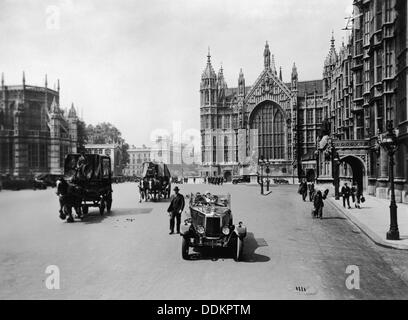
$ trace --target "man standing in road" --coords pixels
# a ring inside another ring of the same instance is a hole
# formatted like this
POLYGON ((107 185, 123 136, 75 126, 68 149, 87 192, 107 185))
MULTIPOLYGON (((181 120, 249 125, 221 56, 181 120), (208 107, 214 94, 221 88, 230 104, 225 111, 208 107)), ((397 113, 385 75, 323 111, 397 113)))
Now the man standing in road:
POLYGON ((346 201, 347 203, 348 209, 351 209, 350 202, 350 198, 351 190, 349 186, 345 183, 341 191, 343 199, 343 206, 345 209, 346 205, 346 201))
POLYGON ((181 214, 184 209, 185 203, 184 197, 183 195, 179 193, 179 188, 176 186, 174 189, 175 194, 172 199, 169 207, 168 210, 167 210, 170 216, 170 231, 169 235, 174 234, 174 230, 175 220, 176 218, 177 228, 177 233, 180 234, 181 214))

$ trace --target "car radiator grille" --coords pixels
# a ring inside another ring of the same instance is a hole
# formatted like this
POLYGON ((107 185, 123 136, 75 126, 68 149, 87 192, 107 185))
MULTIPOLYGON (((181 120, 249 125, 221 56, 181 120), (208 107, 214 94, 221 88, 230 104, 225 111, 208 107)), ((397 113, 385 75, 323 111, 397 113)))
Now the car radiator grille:
POLYGON ((206 236, 211 237, 216 237, 220 236, 221 231, 220 224, 220 218, 218 217, 207 217, 206 222, 206 236))

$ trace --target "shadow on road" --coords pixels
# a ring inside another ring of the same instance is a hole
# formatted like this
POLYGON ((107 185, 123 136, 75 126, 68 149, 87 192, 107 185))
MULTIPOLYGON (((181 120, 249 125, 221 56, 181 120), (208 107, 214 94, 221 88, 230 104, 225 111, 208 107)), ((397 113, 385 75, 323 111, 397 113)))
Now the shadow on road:
POLYGON ((144 214, 148 214, 152 212, 153 208, 120 208, 116 209, 112 209, 112 212, 109 214, 112 216, 134 215, 144 214))
POLYGON ((255 238, 253 233, 252 232, 248 232, 244 242, 244 246, 243 257, 242 262, 248 262, 252 263, 259 262, 266 262, 270 260, 271 259, 267 256, 255 253, 256 250, 260 247, 268 246, 268 245, 264 239, 259 238, 255 238))
POLYGON ((98 223, 102 222, 105 218, 112 217, 131 215, 148 214, 152 212, 153 208, 117 208, 119 209, 114 209, 109 213, 105 212, 103 216, 100 215, 98 209, 90 211, 82 220, 83 223, 87 224, 91 224, 98 223))
MULTIPOLYGON (((248 233, 244 241, 243 256, 241 262, 247 262, 251 263, 260 262, 266 262, 270 260, 270 258, 266 256, 255 253, 257 248, 267 246, 266 240, 260 238, 258 239, 255 238, 253 233, 248 233)), ((193 254, 190 254, 190 260, 210 260, 215 261, 227 259, 233 259, 233 255, 230 248, 209 248, 206 247, 202 248, 195 248, 193 254)))

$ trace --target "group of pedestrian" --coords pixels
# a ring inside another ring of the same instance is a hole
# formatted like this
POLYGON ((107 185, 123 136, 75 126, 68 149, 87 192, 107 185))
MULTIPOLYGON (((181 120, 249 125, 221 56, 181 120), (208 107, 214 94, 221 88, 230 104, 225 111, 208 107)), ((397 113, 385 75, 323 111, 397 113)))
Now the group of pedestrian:
POLYGON ((222 177, 206 177, 204 180, 205 183, 216 185, 223 185, 224 181, 224 178, 222 177))
POLYGON ((300 182, 298 192, 302 197, 302 201, 306 202, 308 197, 310 202, 313 202, 312 217, 322 219, 323 213, 324 201, 327 197, 329 191, 328 189, 323 192, 319 190, 316 191, 314 182, 312 181, 308 182, 304 177, 300 182))
POLYGON ((350 197, 352 198, 352 202, 355 204, 355 208, 361 209, 361 203, 365 201, 363 194, 361 189, 355 181, 350 189, 347 183, 345 183, 341 190, 341 195, 343 199, 343 207, 346 208, 346 203, 348 209, 351 209, 350 201, 350 197))
POLYGON ((312 202, 316 192, 315 189, 314 183, 313 182, 309 182, 309 184, 306 179, 302 179, 299 186, 298 193, 301 194, 302 198, 303 201, 307 201, 306 200, 309 192, 309 201, 312 202))

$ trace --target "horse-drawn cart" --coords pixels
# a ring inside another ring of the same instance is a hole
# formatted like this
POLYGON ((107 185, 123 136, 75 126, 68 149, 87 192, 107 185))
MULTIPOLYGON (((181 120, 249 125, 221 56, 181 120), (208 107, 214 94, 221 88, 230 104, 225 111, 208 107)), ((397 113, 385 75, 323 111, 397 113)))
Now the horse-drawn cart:
POLYGON ((73 222, 72 208, 74 208, 79 218, 83 218, 84 215, 88 214, 89 207, 95 207, 99 208, 99 212, 102 216, 106 210, 110 212, 112 204, 112 190, 111 181, 112 177, 111 166, 111 160, 109 156, 94 154, 68 154, 65 159, 64 168, 64 177, 58 181, 57 192, 60 198, 60 218, 64 219, 68 216, 68 222, 73 222))
POLYGON ((159 200, 162 198, 170 198, 171 190, 171 177, 170 172, 166 164, 162 163, 149 162, 145 162, 143 165, 143 169, 142 178, 139 183, 139 189, 141 194, 140 198, 146 201, 149 200, 159 200))

